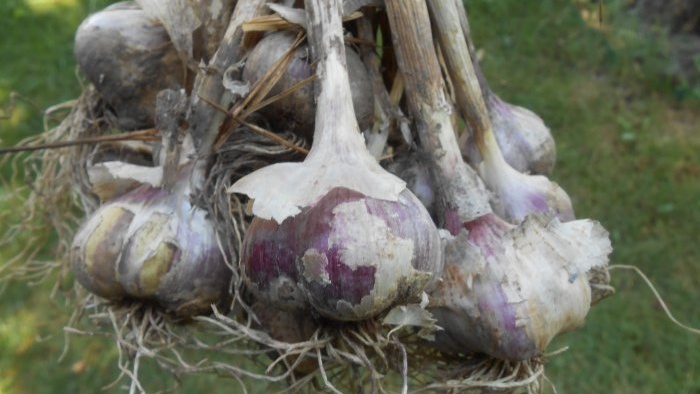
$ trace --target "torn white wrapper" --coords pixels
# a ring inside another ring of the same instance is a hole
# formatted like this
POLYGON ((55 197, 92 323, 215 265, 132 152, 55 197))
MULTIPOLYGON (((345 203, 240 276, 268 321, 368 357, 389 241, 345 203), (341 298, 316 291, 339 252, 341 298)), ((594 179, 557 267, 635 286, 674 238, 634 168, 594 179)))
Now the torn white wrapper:
POLYGON ((299 163, 277 163, 258 170, 242 178, 229 188, 227 192, 244 194, 253 200, 252 212, 255 216, 265 219, 273 219, 279 223, 289 217, 296 215, 305 207, 312 206, 334 188, 346 188, 362 194, 368 197, 390 201, 397 201, 399 195, 406 187, 406 183, 383 169, 376 162, 369 166, 353 161, 345 162, 322 155, 299 163))
POLYGON ((107 201, 133 189, 143 184, 147 184, 154 187, 158 187, 161 185, 163 172, 161 167, 150 167, 142 166, 126 163, 119 161, 109 161, 96 164, 88 168, 88 177, 92 187, 92 192, 96 194, 102 201, 107 201))

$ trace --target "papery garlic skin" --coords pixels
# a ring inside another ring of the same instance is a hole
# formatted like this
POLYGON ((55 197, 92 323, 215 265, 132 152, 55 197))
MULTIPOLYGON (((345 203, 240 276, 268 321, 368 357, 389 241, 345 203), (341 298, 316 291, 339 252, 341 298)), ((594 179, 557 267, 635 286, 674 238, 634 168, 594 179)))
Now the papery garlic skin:
POLYGON ((440 350, 450 353, 485 353, 493 357, 511 360, 524 360, 541 355, 554 337, 582 325, 590 306, 591 291, 586 274, 591 268, 605 266, 612 248, 606 231, 596 222, 584 219, 563 224, 556 219, 549 221, 544 216, 530 216, 518 226, 511 226, 491 213, 464 225, 467 230, 447 242, 445 254, 445 269, 440 283, 431 294, 431 311, 444 331, 437 332, 435 344, 440 350))
POLYGON ((247 231, 242 256, 247 284, 257 298, 288 310, 295 308, 311 308, 320 315, 338 320, 361 320, 374 316, 399 302, 417 297, 441 267, 441 244, 432 220, 418 200, 409 192, 402 193, 397 202, 372 199, 347 189, 335 188, 313 206, 279 224, 271 220, 255 219, 247 231))
POLYGON ((167 311, 182 318, 211 311, 211 304, 219 304, 227 298, 232 273, 218 247, 214 228, 203 209, 192 205, 189 200, 189 179, 182 173, 173 191, 146 185, 141 186, 103 205, 88 218, 75 235, 72 246, 71 259, 76 278, 86 289, 101 297, 112 300, 133 299, 154 301, 167 311))

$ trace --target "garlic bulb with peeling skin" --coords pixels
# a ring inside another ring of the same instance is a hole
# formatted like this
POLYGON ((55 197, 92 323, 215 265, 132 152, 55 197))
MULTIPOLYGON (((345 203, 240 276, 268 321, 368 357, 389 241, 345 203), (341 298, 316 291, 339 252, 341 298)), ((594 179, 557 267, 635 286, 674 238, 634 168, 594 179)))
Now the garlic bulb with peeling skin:
MULTIPOLYGON (((313 84, 309 84, 287 96, 264 107, 259 110, 270 122, 275 130, 284 131, 292 131, 310 141, 313 136, 316 109, 313 84)), ((291 49, 296 37, 296 33, 289 31, 281 31, 269 35, 262 39, 249 53, 243 73, 243 80, 251 84, 255 83, 286 53, 291 49)), ((374 97, 369 75, 359 55, 351 49, 346 47, 346 59, 351 88, 353 105, 358 123, 361 130, 367 129, 373 120, 374 110, 374 97)), ((306 45, 302 45, 295 50, 291 61, 281 78, 268 95, 272 96, 278 94, 307 78, 313 75, 313 70, 306 45)))
POLYGON ((554 337, 582 325, 590 308, 591 291, 586 274, 591 268, 606 266, 608 255, 612 250, 607 233, 599 223, 587 219, 565 223, 539 216, 530 216, 518 226, 510 225, 492 213, 465 223, 463 231, 455 238, 448 241, 445 253, 445 269, 441 281, 431 295, 431 311, 444 331, 437 332, 435 344, 440 350, 450 353, 485 353, 493 357, 512 360, 525 360, 541 355, 554 337))
POLYGON ((406 189, 404 182, 382 169, 366 148, 355 118, 350 95, 350 84, 345 66, 340 1, 309 0, 306 5, 310 45, 318 62, 317 108, 313 145, 304 162, 274 164, 246 176, 233 185, 229 191, 246 194, 253 200, 252 211, 256 217, 245 235, 243 257, 246 280, 257 299, 285 307, 309 308, 330 319, 350 321, 370 318, 397 304, 404 303, 421 294, 442 264, 440 239, 437 230, 428 213, 413 194, 406 189), (284 297, 290 294, 296 295, 290 303, 284 297))
POLYGON ((211 304, 220 304, 227 298, 232 271, 226 264, 217 244, 215 230, 205 211, 190 202, 192 166, 185 166, 180 172, 175 186, 171 189, 143 185, 104 204, 85 221, 74 237, 71 252, 72 267, 78 281, 89 291, 101 297, 115 301, 127 299, 148 300, 155 302, 168 312, 180 317, 187 317, 211 311, 211 304))
POLYGON ((165 89, 179 89, 184 83, 182 63, 166 31, 158 21, 151 18, 133 2, 121 2, 113 5, 92 15, 83 21, 76 32, 74 53, 80 69, 101 94, 105 101, 116 113, 119 127, 126 130, 132 130, 150 127, 154 124, 154 114, 157 93, 165 89))

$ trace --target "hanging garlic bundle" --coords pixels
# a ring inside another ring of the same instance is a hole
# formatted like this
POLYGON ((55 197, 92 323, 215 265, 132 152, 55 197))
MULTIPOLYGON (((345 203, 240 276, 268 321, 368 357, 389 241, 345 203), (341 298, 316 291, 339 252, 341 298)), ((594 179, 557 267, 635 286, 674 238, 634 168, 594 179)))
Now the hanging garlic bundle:
MULTIPOLYGON (((467 42, 470 57, 483 94, 485 103, 493 129, 493 133, 504 158, 507 163, 519 172, 546 175, 551 173, 554 167, 556 159, 556 147, 554 139, 549 129, 538 115, 526 108, 508 103, 501 99, 490 87, 481 69, 475 48, 471 38, 471 33, 465 8, 462 0, 454 0, 459 12, 460 23, 467 42)), ((464 133, 461 142, 461 147, 467 158, 472 163, 480 162, 479 152, 475 147, 473 136, 469 133, 464 133)))
POLYGON ((366 148, 353 111, 343 41, 340 0, 334 0, 329 4, 311 0, 306 2, 309 40, 313 58, 318 60, 317 109, 312 149, 303 163, 279 163, 259 170, 239 180, 229 191, 247 194, 253 200, 252 211, 256 217, 246 233, 242 258, 248 285, 258 299, 287 308, 310 308, 320 315, 337 320, 361 320, 375 316, 395 304, 403 303, 418 296, 441 267, 440 241, 434 224, 419 200, 405 188, 405 183, 382 169, 366 148))
MULTIPOLYGON (((134 349, 119 367, 131 369, 132 392, 138 384, 138 357, 147 356, 180 373, 217 372, 235 377, 289 383, 296 390, 320 377, 325 386, 386 391, 383 383, 426 384, 418 390, 507 389, 530 384, 536 377, 531 369, 554 337, 584 324, 593 296, 587 276, 604 271, 611 248, 605 228, 593 220, 576 220, 567 193, 545 177, 525 174, 551 172, 555 153, 551 133, 536 114, 504 102, 489 87, 479 68, 461 0, 307 0, 268 4, 266 0, 137 0, 112 6, 87 19, 76 34, 76 54, 81 68, 103 97, 94 100, 114 111, 120 128, 156 127, 163 137, 160 161, 152 160, 159 150, 130 142, 84 149, 79 161, 90 179, 73 181, 100 199, 101 206, 89 214, 72 240, 70 258, 77 281, 92 294, 83 300, 106 299, 92 316, 109 316, 120 349, 134 349), (239 357, 252 354, 272 357, 265 374, 242 367, 239 357), (469 138, 458 143, 454 126, 460 118, 467 123, 469 138), (198 323, 172 329, 168 316, 198 323), (308 44, 292 49, 302 40, 299 29, 307 29, 308 44), (204 361, 193 363, 180 355, 191 352, 204 361), (236 355, 227 365, 219 355, 236 355), (302 85, 315 73, 315 84, 302 85), (303 140, 314 141, 308 152, 303 140), (386 378, 397 371, 402 379, 386 378)), ((109 119, 95 133, 108 134, 114 124, 109 119)))
MULTIPOLYGON (((511 225, 493 213, 488 205, 488 193, 479 179, 462 161, 449 117, 450 108, 444 96, 439 66, 432 51, 427 8, 424 4, 407 4, 389 0, 387 4, 399 64, 403 72, 415 76, 405 82, 411 111, 416 119, 421 145, 433 159, 432 169, 440 206, 438 214, 445 226, 455 237, 447 241, 443 275, 436 289, 430 293, 431 300, 429 308, 444 330, 436 334, 435 347, 450 353, 485 353, 494 357, 515 360, 525 360, 541 354, 553 337, 581 325, 590 306, 590 290, 585 273, 593 267, 605 265, 611 248, 605 230, 596 222, 585 220, 564 223, 542 216, 530 216, 517 226, 511 225), (430 89, 421 88, 417 80, 428 85, 430 89)), ((460 79, 453 78, 460 108, 472 127, 489 127, 485 112, 473 103, 481 99, 476 78, 460 79)), ((428 1, 438 35, 455 40, 463 39, 453 2, 428 1)), ((445 40, 440 40, 446 60, 455 55, 445 40)), ((466 57, 462 66, 471 68, 471 61, 466 57)))
MULTIPOLYGON (((168 312, 179 317, 186 317, 209 312, 212 304, 222 305, 227 298, 232 272, 226 264, 216 242, 214 227, 204 210, 192 203, 192 193, 199 188, 203 180, 202 168, 188 161, 178 162, 178 124, 165 125, 161 123, 164 139, 165 163, 159 167, 144 167, 118 162, 99 163, 92 171, 95 190, 106 201, 83 224, 74 237, 71 256, 72 264, 77 280, 89 291, 103 298, 116 302, 133 301, 153 302, 168 312)), ((172 91, 166 91, 160 95, 166 107, 178 108, 176 102, 180 95, 172 91)), ((173 115, 166 115, 165 122, 172 122, 173 115)))

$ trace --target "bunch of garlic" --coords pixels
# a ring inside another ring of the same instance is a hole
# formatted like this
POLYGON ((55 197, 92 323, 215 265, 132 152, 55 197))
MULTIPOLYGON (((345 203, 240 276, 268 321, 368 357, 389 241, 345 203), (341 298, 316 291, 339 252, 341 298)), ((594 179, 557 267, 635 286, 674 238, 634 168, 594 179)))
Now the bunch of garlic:
POLYGON ((409 108, 417 123, 420 147, 430 159, 428 169, 431 173, 438 222, 452 234, 445 238, 445 263, 440 282, 431 292, 428 308, 441 328, 432 344, 445 352, 462 354, 483 353, 500 359, 525 360, 541 355, 553 338, 582 324, 591 305, 591 291, 586 274, 593 268, 605 267, 611 248, 607 233, 598 222, 574 219, 570 201, 563 190, 543 176, 526 175, 515 170, 505 161, 495 138, 489 116, 459 20, 460 13, 454 2, 430 1, 426 4, 399 4, 399 0, 388 0, 387 5, 399 66, 405 74, 421 77, 405 81, 409 108), (462 161, 451 118, 451 108, 444 94, 442 75, 432 47, 431 30, 424 31, 430 17, 454 91, 456 108, 469 127, 481 161, 475 162, 476 172, 462 161), (413 25, 404 24, 409 20, 420 21, 413 25))

